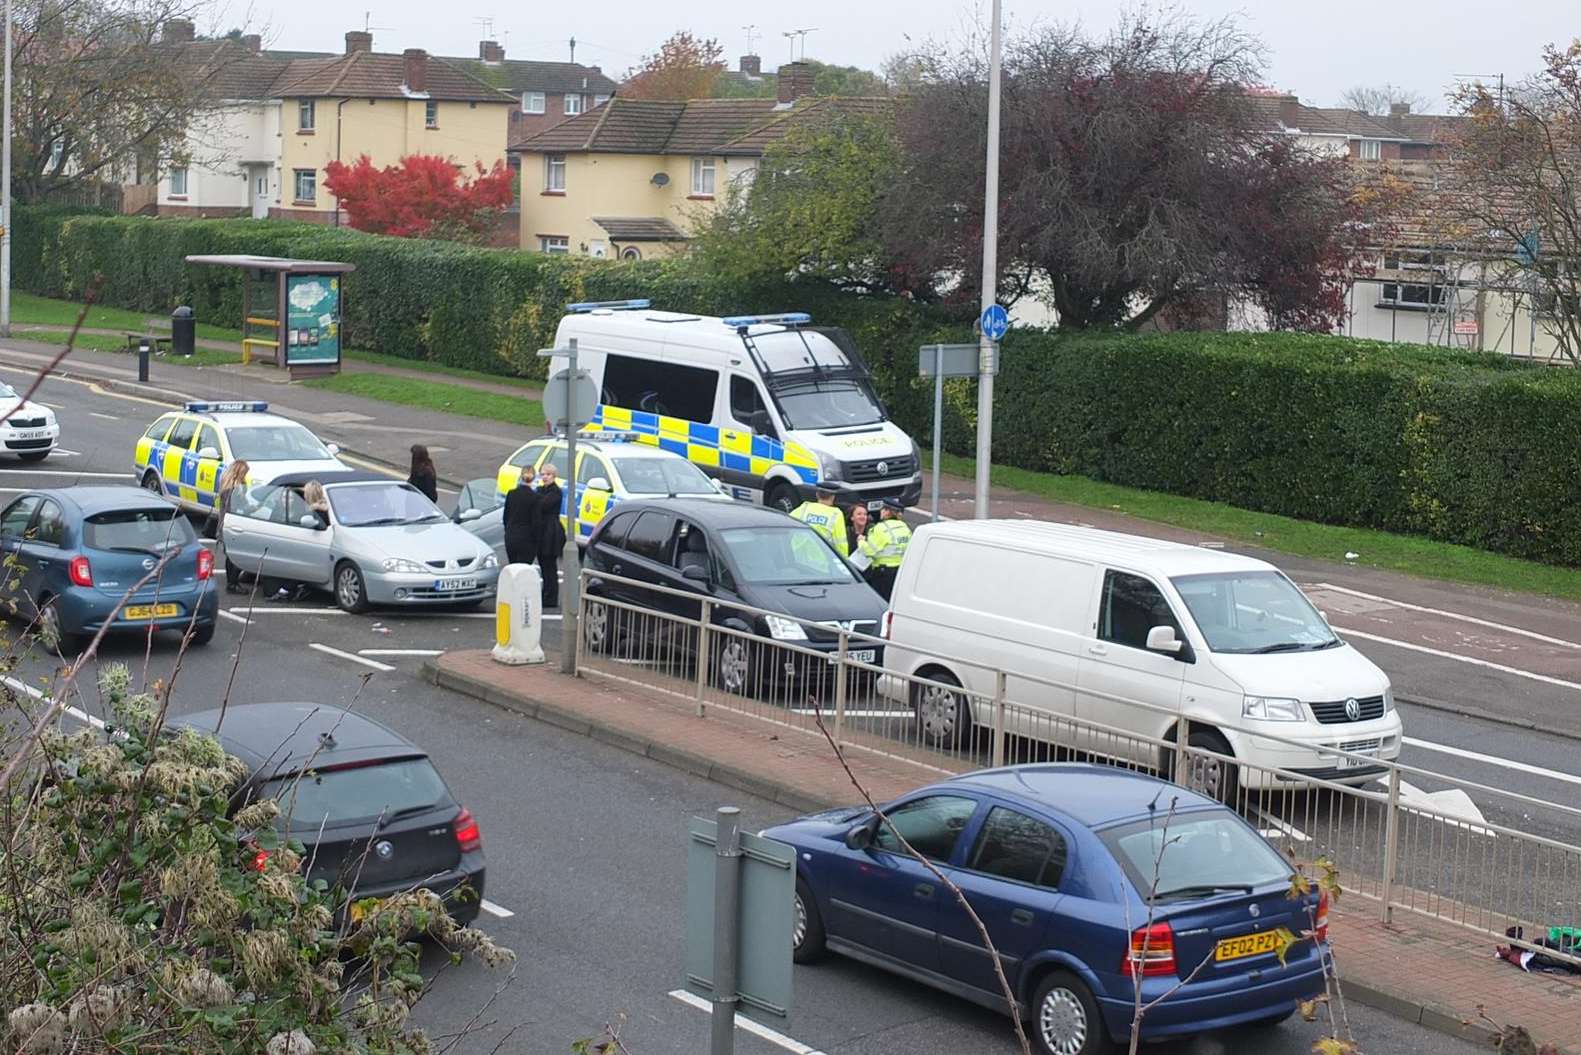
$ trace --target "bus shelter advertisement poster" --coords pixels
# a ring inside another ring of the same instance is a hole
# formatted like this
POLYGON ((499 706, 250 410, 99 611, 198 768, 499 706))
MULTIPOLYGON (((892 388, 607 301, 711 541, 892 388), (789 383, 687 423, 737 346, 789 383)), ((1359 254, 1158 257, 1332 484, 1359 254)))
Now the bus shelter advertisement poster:
POLYGON ((338 363, 340 359, 339 326, 339 277, 328 275, 293 275, 289 278, 287 298, 286 363, 290 365, 317 363, 338 363))

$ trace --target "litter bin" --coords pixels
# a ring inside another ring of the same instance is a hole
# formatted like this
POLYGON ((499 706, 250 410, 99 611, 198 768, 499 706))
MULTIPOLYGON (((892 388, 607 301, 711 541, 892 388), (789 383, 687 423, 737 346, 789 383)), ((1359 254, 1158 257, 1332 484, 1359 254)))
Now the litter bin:
POLYGON ((172 353, 190 357, 195 351, 195 316, 192 308, 188 306, 178 306, 172 313, 171 320, 172 338, 172 353))

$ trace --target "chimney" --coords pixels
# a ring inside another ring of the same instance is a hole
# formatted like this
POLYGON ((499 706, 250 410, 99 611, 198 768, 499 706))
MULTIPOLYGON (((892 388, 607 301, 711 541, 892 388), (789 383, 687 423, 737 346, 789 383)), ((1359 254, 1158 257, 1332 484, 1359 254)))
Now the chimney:
POLYGON ((1411 106, 1409 102, 1395 102, 1390 104, 1389 115, 1392 118, 1397 118, 1409 115, 1411 111, 1411 106))
POLYGON ((424 49, 408 48, 403 51, 404 77, 404 86, 412 92, 419 93, 426 91, 427 53, 424 49))
POLYGON ((261 35, 257 34, 248 34, 240 36, 240 42, 247 50, 253 54, 258 54, 261 50, 261 35))
POLYGON ((503 62, 505 55, 504 49, 497 41, 487 40, 479 42, 479 59, 487 65, 497 65, 503 62))
POLYGON ((761 77, 761 57, 754 54, 742 55, 739 60, 739 72, 752 77, 761 77))
POLYGON ((1303 108, 1297 97, 1293 95, 1285 95, 1278 98, 1280 122, 1287 128, 1300 129, 1302 122, 1302 114, 1303 108))
POLYGON ((173 18, 164 22, 162 29, 162 40, 168 43, 179 43, 192 42, 195 38, 195 25, 190 19, 173 18))
POLYGON ((345 33, 345 53, 349 55, 359 52, 372 52, 372 32, 352 30, 345 33))
POLYGON ((811 95, 813 91, 814 73, 810 65, 799 61, 780 66, 777 73, 777 98, 780 106, 789 106, 802 97, 811 95))

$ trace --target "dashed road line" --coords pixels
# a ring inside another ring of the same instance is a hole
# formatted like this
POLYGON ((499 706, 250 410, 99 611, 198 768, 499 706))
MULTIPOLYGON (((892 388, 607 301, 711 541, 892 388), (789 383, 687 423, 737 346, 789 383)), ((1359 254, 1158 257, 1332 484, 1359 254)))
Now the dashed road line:
POLYGON ((363 665, 382 672, 389 672, 398 669, 393 666, 338 649, 316 642, 310 642, 309 647, 315 650, 340 658, 363 665))
POLYGON ((506 919, 513 917, 516 913, 487 899, 480 900, 480 908, 485 911, 499 918, 506 919))
POLYGON ((1501 672, 1557 686, 1581 691, 1581 684, 1503 664, 1496 663, 1456 653, 1380 636, 1353 629, 1332 626, 1338 633, 1433 656, 1501 672))
POLYGON ((243 625, 249 624, 250 620, 229 610, 221 609, 217 613, 220 617, 232 620, 243 625))
POLYGON ((1315 583, 1310 588, 1331 591, 1390 605, 1402 609, 1437 615, 1518 635, 1562 647, 1581 650, 1581 642, 1554 637, 1519 627, 1479 618, 1447 610, 1414 604, 1327 583, 1315 583))
POLYGON ((1552 770, 1521 762, 1409 737, 1402 737, 1403 744, 1476 762, 1508 769, 1553 780, 1581 786, 1581 776, 1552 770))
MULTIPOLYGON (((0 675, 0 683, 21 692, 42 703, 53 703, 52 697, 36 687, 9 675, 0 675)), ((100 730, 106 728, 103 720, 76 707, 67 705, 61 711, 100 730)))
POLYGON ((94 417, 106 420, 116 421, 120 420, 118 416, 105 414, 97 412, 89 412, 89 415, 94 417))

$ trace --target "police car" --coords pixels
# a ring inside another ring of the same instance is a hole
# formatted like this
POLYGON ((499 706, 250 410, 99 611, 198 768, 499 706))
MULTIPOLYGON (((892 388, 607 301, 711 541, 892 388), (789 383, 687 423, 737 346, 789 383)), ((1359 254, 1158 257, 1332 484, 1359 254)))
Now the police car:
POLYGON ((349 468, 337 458, 338 446, 323 443, 305 426, 269 412, 267 401, 186 403, 181 411, 163 414, 150 425, 136 444, 132 468, 143 488, 172 498, 189 511, 206 512, 214 508, 218 482, 227 464, 239 459, 249 462, 249 483, 260 484, 289 472, 343 471, 349 468))
MULTIPOLYGON (((613 505, 626 498, 686 497, 729 502, 734 500, 692 462, 677 454, 643 444, 637 436, 625 432, 605 431, 577 433, 579 520, 578 541, 585 542, 596 525, 613 505)), ((518 486, 523 466, 532 466, 537 472, 546 464, 554 464, 563 492, 568 492, 568 449, 564 437, 544 437, 530 441, 515 451, 498 469, 495 485, 500 496, 518 486)), ((502 507, 468 517, 468 510, 458 508, 456 516, 465 527, 502 550, 502 507)), ((569 494, 562 497, 562 521, 569 511, 569 494)))

